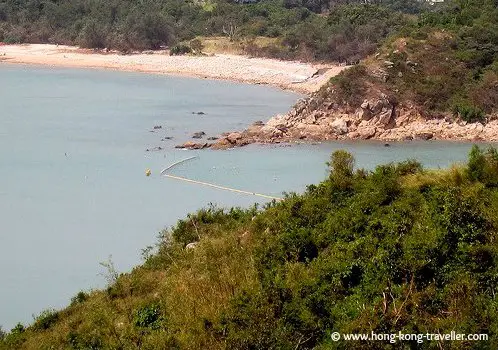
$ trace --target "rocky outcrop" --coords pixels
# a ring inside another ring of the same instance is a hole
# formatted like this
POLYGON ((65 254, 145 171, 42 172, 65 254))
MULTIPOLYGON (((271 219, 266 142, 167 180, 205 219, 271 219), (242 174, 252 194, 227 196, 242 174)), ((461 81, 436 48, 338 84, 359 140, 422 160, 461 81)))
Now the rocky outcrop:
POLYGON ((387 141, 426 140, 450 140, 473 141, 483 140, 498 141, 498 121, 493 119, 484 125, 480 122, 472 123, 467 123, 447 115, 442 115, 437 118, 426 119, 412 103, 397 104, 386 95, 380 92, 372 97, 365 100, 356 108, 321 98, 317 95, 301 100, 286 115, 278 115, 272 118, 265 124, 259 121, 243 131, 225 134, 213 145, 212 149, 220 149, 241 146, 251 143, 271 143, 309 141, 344 140, 350 139, 365 140, 373 139, 387 141))
POLYGON ((196 143, 189 141, 183 144, 175 146, 175 148, 182 149, 192 149, 190 150, 197 149, 203 149, 211 147, 212 145, 208 143, 196 143))
POLYGON ((249 129, 243 132, 238 132, 226 133, 222 135, 222 137, 217 140, 217 142, 212 145, 211 148, 216 149, 226 149, 234 147, 238 147, 246 145, 255 141, 251 139, 250 133, 249 129))

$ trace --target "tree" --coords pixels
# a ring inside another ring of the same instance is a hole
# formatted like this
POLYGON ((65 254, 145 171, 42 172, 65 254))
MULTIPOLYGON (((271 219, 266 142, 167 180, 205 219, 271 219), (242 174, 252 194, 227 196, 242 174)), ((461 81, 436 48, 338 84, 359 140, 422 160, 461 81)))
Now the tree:
POLYGON ((332 184, 342 189, 348 188, 352 182, 353 173, 355 161, 352 155, 346 151, 342 150, 338 150, 333 153, 331 157, 331 161, 327 163, 331 170, 330 177, 332 184))
POLYGON ((486 163, 486 159, 481 149, 477 145, 473 145, 473 146, 469 154, 468 167, 468 173, 470 178, 475 181, 480 180, 483 178, 486 163))

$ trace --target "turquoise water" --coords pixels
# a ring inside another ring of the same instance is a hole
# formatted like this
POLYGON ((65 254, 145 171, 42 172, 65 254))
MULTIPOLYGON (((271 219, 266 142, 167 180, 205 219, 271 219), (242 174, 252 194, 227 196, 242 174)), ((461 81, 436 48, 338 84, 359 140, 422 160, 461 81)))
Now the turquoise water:
POLYGON ((246 206, 264 199, 182 182, 159 176, 160 170, 176 161, 194 155, 199 158, 176 167, 172 174, 231 187, 278 196, 285 191, 302 191, 307 184, 319 181, 326 175, 325 163, 333 149, 347 149, 355 155, 359 166, 371 168, 378 164, 415 157, 431 168, 465 160, 470 144, 425 142, 399 143, 386 148, 382 143, 332 143, 286 147, 253 145, 228 151, 185 151, 173 149, 174 145, 189 140, 192 133, 204 130, 209 137, 224 131, 240 129, 252 122, 286 110, 301 96, 268 87, 204 80, 96 70, 56 69, 0 64, 0 324, 7 330, 19 321, 28 322, 43 309, 63 307, 77 291, 104 286, 99 263, 111 256, 118 271, 127 271, 140 262, 141 249, 156 242, 157 233, 188 213, 212 203, 225 207, 236 205, 246 206), (146 168, 153 170, 150 178, 143 175, 146 168), (164 150, 146 152, 160 145, 164 150), (162 129, 151 132, 154 125, 161 125, 162 129), (202 110, 206 115, 191 114, 202 110), (167 136, 174 140, 160 141, 167 136))

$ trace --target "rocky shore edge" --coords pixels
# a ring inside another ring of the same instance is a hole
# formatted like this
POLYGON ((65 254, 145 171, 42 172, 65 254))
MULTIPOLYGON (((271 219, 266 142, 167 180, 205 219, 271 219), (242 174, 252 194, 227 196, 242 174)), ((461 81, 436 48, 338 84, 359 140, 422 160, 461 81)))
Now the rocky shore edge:
POLYGON ((449 115, 441 115, 437 117, 429 118, 415 106, 410 104, 394 104, 384 93, 364 101, 359 108, 352 110, 334 103, 330 102, 320 104, 313 96, 300 100, 287 114, 274 116, 266 122, 258 121, 249 126, 246 130, 224 133, 213 143, 196 143, 190 142, 176 147, 195 149, 203 148, 224 149, 243 146, 254 143, 270 144, 275 143, 309 142, 339 140, 376 140, 388 142, 420 140, 483 141, 494 142, 498 141, 498 120, 493 118, 486 122, 466 122, 449 115))

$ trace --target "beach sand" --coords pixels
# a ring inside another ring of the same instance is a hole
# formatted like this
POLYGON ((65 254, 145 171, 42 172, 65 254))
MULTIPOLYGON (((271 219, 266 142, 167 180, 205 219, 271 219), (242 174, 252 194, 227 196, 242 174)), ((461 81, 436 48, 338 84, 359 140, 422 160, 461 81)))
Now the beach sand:
POLYGON ((292 61, 285 61, 263 58, 253 58, 237 55, 218 54, 206 56, 170 56, 167 51, 154 51, 125 55, 115 52, 106 52, 69 46, 42 44, 25 44, 21 45, 0 45, 0 61, 11 63, 86 68, 101 68, 148 73, 165 74, 236 81, 254 84, 266 84, 301 93, 308 94, 317 90, 331 78, 343 70, 345 66, 303 63, 292 61))

